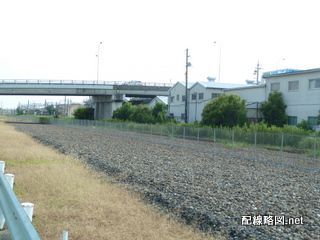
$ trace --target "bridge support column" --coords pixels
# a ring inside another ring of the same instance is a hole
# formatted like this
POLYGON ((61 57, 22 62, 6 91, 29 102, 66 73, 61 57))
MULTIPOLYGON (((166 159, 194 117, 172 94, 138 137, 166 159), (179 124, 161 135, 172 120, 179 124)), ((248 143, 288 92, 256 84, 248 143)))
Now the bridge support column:
POLYGON ((95 120, 99 120, 108 118, 109 119, 111 118, 114 110, 122 106, 122 101, 123 97, 119 98, 119 100, 118 101, 114 95, 105 95, 103 96, 93 96, 93 101, 95 104, 95 109, 94 116, 95 120))

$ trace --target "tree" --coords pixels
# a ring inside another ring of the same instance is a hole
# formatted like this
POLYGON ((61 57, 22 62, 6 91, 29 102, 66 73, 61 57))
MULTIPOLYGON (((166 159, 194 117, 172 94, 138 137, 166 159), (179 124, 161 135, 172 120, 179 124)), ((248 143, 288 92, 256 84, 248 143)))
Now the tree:
POLYGON ((49 116, 50 115, 53 115, 54 114, 56 110, 54 106, 55 105, 49 105, 44 108, 48 111, 49 116))
POLYGON ((150 108, 141 104, 137 105, 139 106, 133 108, 133 110, 132 114, 131 114, 129 119, 132 121, 140 123, 154 123, 154 118, 152 115, 150 108))
POLYGON ((274 91, 276 92, 271 92, 268 97, 268 101, 265 101, 261 103, 260 111, 263 113, 266 122, 269 126, 274 125, 278 127, 283 127, 283 125, 287 123, 287 116, 285 112, 287 105, 284 104, 283 98, 281 92, 280 92, 274 91))
POLYGON ((120 107, 113 111, 113 114, 112 119, 127 120, 129 120, 130 116, 133 112, 133 108, 131 103, 130 102, 126 102, 122 107, 120 107))
POLYGON ((89 107, 78 106, 80 107, 76 108, 73 114, 75 118, 76 119, 80 119, 93 120, 94 118, 94 109, 89 107))
POLYGON ((85 107, 91 108, 95 108, 94 107, 93 97, 89 97, 88 99, 83 101, 85 107))
POLYGON ((18 107, 16 110, 16 114, 19 115, 23 115, 24 114, 24 110, 23 112, 22 108, 18 107))
POLYGON ((160 123, 161 124, 169 122, 166 114, 167 110, 167 106, 165 104, 157 102, 155 106, 151 110, 153 118, 154 118, 156 123, 160 123))
POLYGON ((238 125, 242 126, 247 122, 245 104, 245 100, 241 100, 241 98, 234 94, 227 95, 223 94, 218 97, 211 100, 206 104, 203 110, 201 124, 209 126, 225 126, 232 127, 238 125))

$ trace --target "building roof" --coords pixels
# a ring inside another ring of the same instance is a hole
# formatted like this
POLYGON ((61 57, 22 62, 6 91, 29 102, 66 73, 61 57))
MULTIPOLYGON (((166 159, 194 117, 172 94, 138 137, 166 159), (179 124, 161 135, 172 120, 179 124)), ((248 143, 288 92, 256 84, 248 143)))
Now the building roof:
POLYGON ((163 103, 167 105, 168 103, 168 97, 166 96, 157 96, 163 103))
POLYGON ((147 104, 149 107, 152 106, 153 103, 154 105, 158 102, 162 102, 163 104, 168 105, 168 97, 166 96, 157 96, 153 98, 152 101, 151 101, 147 104))
POLYGON ((307 73, 319 72, 320 70, 320 68, 317 68, 313 69, 301 70, 291 69, 287 69, 274 71, 263 73, 262 77, 264 78, 277 77, 285 76, 290 75, 302 74, 307 73))
POLYGON ((232 88, 234 88, 248 86, 247 84, 241 84, 225 83, 209 82, 197 82, 197 83, 192 86, 196 86, 194 85, 199 84, 206 88, 225 89, 232 88))
MULTIPOLYGON (((190 88, 196 83, 193 82, 188 82, 188 88, 190 88)), ((185 82, 179 81, 178 83, 183 84, 181 85, 185 86, 185 82)))
POLYGON ((262 88, 266 87, 266 84, 260 84, 258 85, 247 85, 240 87, 230 88, 226 88, 222 90, 226 91, 237 90, 241 89, 239 90, 244 89, 258 88, 262 88))
POLYGON ((168 97, 166 96, 156 96, 155 99, 154 97, 150 103, 152 103, 152 102, 157 100, 158 99, 162 102, 167 105, 168 103, 168 97))
MULTIPOLYGON (((175 83, 168 91, 171 91, 174 87, 175 89, 176 85, 180 84, 185 87, 185 82, 179 81, 175 83)), ((196 83, 193 82, 188 82, 188 89, 189 89, 196 83)))

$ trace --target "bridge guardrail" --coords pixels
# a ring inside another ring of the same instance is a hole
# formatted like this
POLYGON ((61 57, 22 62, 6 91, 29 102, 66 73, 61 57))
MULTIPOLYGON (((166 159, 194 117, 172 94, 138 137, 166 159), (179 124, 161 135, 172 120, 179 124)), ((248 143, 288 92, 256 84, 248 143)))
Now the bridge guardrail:
MULTIPOLYGON (((42 79, 0 79, 0 84, 48 84, 53 85, 57 84, 66 85, 123 85, 127 82, 123 81, 105 81, 85 80, 62 80, 42 79)), ((175 84, 171 83, 167 83, 149 82, 142 82, 142 86, 148 86, 167 87, 171 87, 175 84)))

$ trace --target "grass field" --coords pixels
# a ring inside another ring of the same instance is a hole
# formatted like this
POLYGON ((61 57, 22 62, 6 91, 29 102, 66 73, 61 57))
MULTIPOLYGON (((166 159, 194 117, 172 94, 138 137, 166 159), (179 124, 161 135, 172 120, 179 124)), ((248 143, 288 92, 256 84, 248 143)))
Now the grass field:
POLYGON ((69 238, 78 240, 85 239, 122 239, 180 239, 213 239, 203 233, 195 232, 191 227, 183 225, 166 215, 143 203, 139 197, 119 187, 108 183, 109 179, 87 169, 75 159, 58 153, 54 150, 38 143, 28 136, 15 130, 12 126, 5 124, 6 117, 0 117, 0 160, 6 162, 6 173, 11 173, 15 175, 15 181, 14 190, 20 202, 31 202, 35 204, 34 210, 33 223, 41 239, 61 239, 62 231, 69 231, 69 238))

